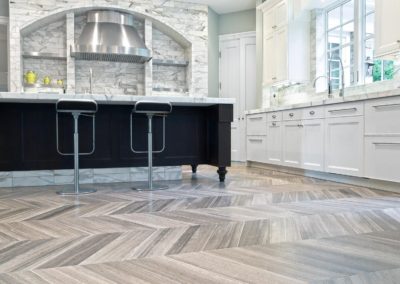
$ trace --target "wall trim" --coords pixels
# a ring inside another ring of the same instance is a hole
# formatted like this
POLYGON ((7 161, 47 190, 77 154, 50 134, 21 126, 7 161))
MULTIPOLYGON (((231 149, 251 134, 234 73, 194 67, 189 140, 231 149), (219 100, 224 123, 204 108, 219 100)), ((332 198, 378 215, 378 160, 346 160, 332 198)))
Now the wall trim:
POLYGON ((400 183, 391 182, 385 181, 366 178, 356 177, 315 171, 293 168, 283 166, 253 162, 248 161, 246 166, 250 167, 281 172, 308 177, 340 183, 345 184, 363 187, 370 188, 370 189, 387 191, 396 193, 400 193, 400 183))

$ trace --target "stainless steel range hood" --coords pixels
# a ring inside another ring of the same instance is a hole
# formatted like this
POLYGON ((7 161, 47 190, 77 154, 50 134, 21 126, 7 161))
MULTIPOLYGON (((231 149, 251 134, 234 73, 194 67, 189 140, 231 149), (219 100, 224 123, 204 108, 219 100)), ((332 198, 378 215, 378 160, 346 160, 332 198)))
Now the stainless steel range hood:
POLYGON ((123 62, 142 63, 149 61, 151 58, 151 51, 147 49, 143 40, 139 35, 133 24, 134 19, 132 15, 113 11, 90 11, 87 15, 87 23, 84 28, 76 45, 71 48, 71 55, 77 59, 88 60, 123 62))

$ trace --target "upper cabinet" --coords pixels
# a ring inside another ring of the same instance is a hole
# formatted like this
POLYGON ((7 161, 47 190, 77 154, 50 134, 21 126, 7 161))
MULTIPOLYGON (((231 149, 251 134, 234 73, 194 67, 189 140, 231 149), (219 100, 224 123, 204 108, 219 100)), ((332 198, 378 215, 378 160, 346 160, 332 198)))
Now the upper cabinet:
POLYGON ((375 44, 376 48, 375 55, 377 57, 389 57, 394 55, 400 52, 400 29, 398 28, 399 22, 400 0, 385 0, 383 1, 376 1, 375 30, 376 38, 375 44))
POLYGON ((295 5, 293 0, 268 0, 258 7, 263 13, 263 85, 271 85, 283 83, 304 82, 309 80, 309 41, 310 37, 309 32, 310 30, 309 19, 307 15, 300 17, 295 17, 295 5))

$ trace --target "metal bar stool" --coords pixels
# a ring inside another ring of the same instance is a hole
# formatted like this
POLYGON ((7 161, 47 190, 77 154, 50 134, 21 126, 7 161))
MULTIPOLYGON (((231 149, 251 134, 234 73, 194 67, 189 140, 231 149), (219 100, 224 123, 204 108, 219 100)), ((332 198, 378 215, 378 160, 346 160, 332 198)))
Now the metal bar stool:
POLYGON ((132 152, 137 154, 148 153, 148 182, 142 186, 135 187, 132 189, 139 190, 156 190, 167 189, 169 186, 158 184, 153 184, 153 153, 160 153, 164 151, 165 147, 165 120, 167 115, 171 113, 172 109, 172 105, 168 102, 164 102, 148 101, 143 100, 136 103, 131 113, 130 118, 130 144, 132 152), (148 146, 147 151, 139 151, 134 149, 133 144, 133 113, 139 114, 143 114, 147 115, 148 121, 148 146), (153 150, 153 137, 152 122, 154 116, 162 117, 163 121, 163 144, 161 150, 153 150))
POLYGON ((60 99, 56 104, 56 139, 57 151, 60 155, 67 156, 74 156, 74 188, 61 191, 57 192, 57 194, 64 195, 74 195, 87 194, 92 193, 97 191, 94 189, 80 189, 79 184, 79 155, 90 155, 94 153, 95 149, 95 115, 98 109, 98 106, 95 100, 81 99, 60 99), (71 113, 74 121, 74 149, 73 153, 63 153, 59 148, 59 113, 71 113), (93 137, 92 144, 92 148, 90 152, 84 153, 79 153, 79 134, 78 129, 80 116, 86 116, 92 118, 93 137))

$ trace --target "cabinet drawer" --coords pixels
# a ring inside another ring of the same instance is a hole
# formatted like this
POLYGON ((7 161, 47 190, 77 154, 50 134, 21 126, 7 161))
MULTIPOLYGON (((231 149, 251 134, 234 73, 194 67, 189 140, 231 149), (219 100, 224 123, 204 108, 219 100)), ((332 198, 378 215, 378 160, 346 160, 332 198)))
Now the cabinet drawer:
POLYGON ((363 102, 358 102, 356 103, 349 103, 337 104, 330 106, 326 106, 325 109, 325 114, 326 118, 335 117, 339 117, 358 116, 362 116, 364 113, 364 106, 363 102))
POLYGON ((392 98, 376 100, 369 101, 365 103, 365 129, 366 135, 371 134, 400 134, 400 97, 392 98))
POLYGON ((366 137, 365 142, 365 173, 366 177, 374 179, 390 181, 395 182, 400 182, 400 137, 366 137))
POLYGON ((248 115, 247 118, 247 126, 246 124, 247 130, 247 135, 266 135, 267 131, 267 114, 265 113, 263 114, 258 114, 248 115))
POLYGON ((294 110, 291 110, 283 111, 282 116, 283 121, 294 120, 300 120, 302 118, 303 114, 303 109, 298 109, 294 110))
POLYGON ((266 145, 267 139, 266 141, 266 136, 249 136, 251 137, 247 137, 247 159, 248 161, 261 162, 265 162, 266 160, 266 152, 267 148, 266 145))
POLYGON ((303 109, 302 115, 302 119, 319 119, 324 118, 325 114, 324 109, 324 107, 311 107, 313 108, 309 108, 303 109))
POLYGON ((267 114, 267 118, 269 122, 274 121, 282 121, 282 112, 272 112, 267 114))

